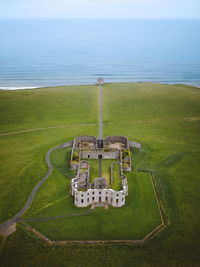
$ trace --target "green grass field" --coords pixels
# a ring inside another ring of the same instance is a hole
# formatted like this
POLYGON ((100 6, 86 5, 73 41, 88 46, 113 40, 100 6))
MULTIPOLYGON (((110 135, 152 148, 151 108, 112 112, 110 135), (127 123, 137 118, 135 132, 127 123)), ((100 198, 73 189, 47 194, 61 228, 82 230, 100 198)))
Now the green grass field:
POLYGON ((43 131, 19 134, 0 137, 1 148, 0 153, 0 159, 1 163, 0 170, 1 175, 0 192, 0 222, 2 222, 16 214, 24 205, 34 185, 43 178, 47 171, 45 159, 45 155, 47 151, 58 144, 71 140, 76 134, 80 135, 86 133, 96 135, 97 133, 97 128, 93 126, 84 127, 71 127, 71 129, 52 129, 47 131, 43 131))
MULTIPOLYGON (((181 85, 166 85, 142 83, 129 83, 127 84, 104 84, 103 89, 103 106, 104 136, 115 134, 126 135, 130 140, 141 141, 143 145, 142 151, 134 151, 135 156, 133 162, 134 167, 141 170, 146 169, 150 170, 153 174, 167 223, 167 227, 143 246, 137 247, 130 245, 82 245, 54 247, 48 246, 20 225, 15 233, 7 238, 1 252, 0 266, 100 266, 105 265, 114 266, 199 266, 200 260, 200 247, 199 243, 200 225, 200 200, 199 196, 200 180, 200 171, 199 167, 200 157, 200 89, 194 87, 181 85)), ((41 130, 17 134, 0 136, 1 149, 0 154, 0 171, 1 175, 0 188, 0 218, 2 222, 14 215, 24 204, 34 185, 43 177, 47 170, 44 157, 46 152, 56 145, 66 141, 72 140, 74 136, 84 134, 98 135, 98 125, 87 126, 83 125, 70 127, 71 124, 98 123, 98 111, 96 107, 98 100, 97 86, 82 87, 71 87, 7 92, 0 92, 1 132, 15 131, 25 129, 39 128, 59 125, 66 125, 66 127, 41 130), (86 100, 88 93, 90 101, 80 101, 73 104, 72 100, 78 101, 76 97, 82 89, 86 100), (49 97, 50 104, 47 114, 45 100, 49 97), (73 119, 70 115, 70 108, 74 110, 73 119), (61 91, 65 94, 65 102, 61 96, 61 91)), ((139 225, 139 230, 130 228, 129 220, 123 221, 122 213, 131 208, 129 205, 121 209, 119 218, 115 214, 115 209, 109 209, 115 219, 110 221, 110 216, 101 216, 101 208, 88 216, 82 218, 83 223, 80 228, 87 222, 93 223, 89 235, 95 239, 98 233, 94 232, 95 225, 99 225, 99 234, 107 233, 109 238, 118 235, 129 237, 141 235, 149 226, 139 225), (125 230, 116 230, 116 225, 112 226, 115 231, 110 232, 111 226, 119 220, 126 224, 125 230)), ((67 198, 59 203, 37 211, 37 203, 41 202, 41 208, 57 200, 55 191, 49 193, 48 198, 44 186, 63 194, 63 186, 67 186, 67 180, 57 168, 41 189, 31 207, 25 216, 37 216, 49 214, 51 209, 59 214, 66 208, 76 213, 72 204, 67 204, 67 198), (51 198, 54 193, 56 198, 51 198)), ((63 237, 59 228, 54 234, 63 238, 70 235, 70 238, 76 238, 74 228, 81 223, 75 220, 72 225, 72 220, 64 223, 64 220, 59 222, 66 230, 63 237)), ((145 195, 143 186, 137 191, 128 196, 127 202, 145 195)), ((45 230, 55 229, 55 221, 51 221, 45 230)), ((130 174, 127 179, 137 181, 137 175, 130 174)), ((42 223, 38 224, 34 223, 34 227, 43 228, 42 223)), ((144 225, 147 221, 153 224, 148 217, 144 221, 144 225)), ((142 216, 143 211, 135 211, 142 216)), ((84 236, 84 231, 79 234, 84 236)))
POLYGON ((86 160, 89 162, 90 166, 90 173, 89 182, 92 183, 93 183, 93 180, 98 177, 99 177, 99 161, 96 159, 88 159, 90 160, 86 160))
POLYGON ((113 182, 112 189, 116 191, 117 191, 121 190, 122 186, 121 183, 120 170, 120 166, 118 164, 114 164, 113 169, 113 182))
POLYGON ((103 87, 103 118, 104 122, 131 122, 143 120, 154 120, 156 119, 165 120, 172 118, 192 117, 199 116, 200 111, 199 98, 199 89, 197 88, 184 85, 166 85, 146 83, 120 83, 116 84, 105 84, 103 87))
MULTIPOLYGON (((52 174, 48 179, 41 187, 38 192, 31 206, 28 211, 24 214, 23 218, 27 219, 28 218, 30 219, 69 214, 80 212, 80 209, 74 206, 73 199, 70 194, 70 182, 73 177, 75 177, 76 171, 70 171, 69 167, 69 163, 71 152, 71 148, 63 148, 65 149, 57 148, 51 155, 51 161, 54 167, 54 170, 52 174)), ((88 209, 81 209, 83 210, 89 210, 88 209)))
POLYGON ((107 159, 103 159, 102 162, 102 177, 106 178, 108 184, 108 188, 111 188, 111 182, 110 178, 111 180, 110 174, 111 176, 111 164, 117 160, 107 159))
MULTIPOLYGON (((126 205, 121 208, 110 208, 106 211, 102 208, 97 209, 91 214, 78 217, 71 217, 64 219, 60 219, 43 222, 31 222, 29 224, 39 231, 43 233, 49 238, 53 240, 108 240, 117 239, 115 240, 141 239, 155 228, 161 223, 161 220, 155 197, 149 176, 147 173, 133 173, 129 175, 128 183, 129 181, 129 195, 126 200, 126 205)), ((68 205, 65 205, 65 210, 67 210, 68 205)))
MULTIPOLYGON (((106 178, 108 185, 109 189, 111 186, 110 182, 110 178, 111 164, 116 161, 115 160, 105 159, 104 159, 102 161, 102 177, 106 178)), ((88 161, 90 164, 90 182, 93 183, 94 178, 100 177, 99 176, 99 161, 96 159, 89 159, 88 161)))
MULTIPOLYGON (((126 206, 120 209, 114 208, 110 208, 107 212, 103 209, 98 209, 91 214, 84 216, 76 217, 72 217, 65 219, 59 219, 51 221, 41 222, 33 222, 29 223, 35 228, 53 240, 79 240, 84 239, 88 240, 131 239, 141 239, 155 228, 161 223, 161 219, 159 213, 153 188, 148 174, 144 173, 131 173, 129 180, 129 196, 126 200, 126 206), (89 226, 90 231, 86 231, 89 226)), ((51 176, 43 185, 38 192, 32 205, 22 218, 27 219, 33 219, 68 214, 73 214, 90 208, 78 208, 74 206, 73 199, 70 194, 70 180, 75 176, 75 172, 69 170, 69 164, 71 148, 62 149, 58 148, 52 153, 51 158, 52 163, 55 169, 51 176)), ((106 159, 102 161, 102 172, 104 177, 110 177, 110 167, 113 160, 106 159)), ((98 170, 98 165, 93 164, 99 161, 90 159, 91 167, 98 170)))
POLYGON ((1 100, 0 104, 1 122, 0 131, 1 133, 27 129, 31 129, 43 127, 64 126, 69 125, 91 123, 97 123, 98 109, 97 111, 98 99, 98 88, 94 86, 70 86, 66 87, 46 88, 41 89, 8 91, 1 91, 1 100))

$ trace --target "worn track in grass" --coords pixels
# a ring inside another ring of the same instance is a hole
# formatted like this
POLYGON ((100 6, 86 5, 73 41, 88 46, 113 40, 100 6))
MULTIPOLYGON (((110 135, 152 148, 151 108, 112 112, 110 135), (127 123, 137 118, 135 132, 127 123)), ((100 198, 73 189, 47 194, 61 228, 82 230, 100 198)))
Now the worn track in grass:
MULTIPOLYGON (((51 126, 39 128, 34 128, 21 130, 17 131, 2 133, 0 133, 0 137, 3 136, 18 134, 31 132, 35 131, 39 131, 51 129, 66 128, 72 127, 89 126, 96 126, 99 124, 97 123, 90 123, 84 124, 84 123, 82 124, 72 124, 55 126, 51 126)), ((147 123, 151 123, 163 121, 196 121, 200 120, 200 117, 183 117, 181 118, 173 118, 159 119, 145 120, 141 120, 122 122, 105 122, 101 124, 103 125, 113 125, 128 124, 147 123)))

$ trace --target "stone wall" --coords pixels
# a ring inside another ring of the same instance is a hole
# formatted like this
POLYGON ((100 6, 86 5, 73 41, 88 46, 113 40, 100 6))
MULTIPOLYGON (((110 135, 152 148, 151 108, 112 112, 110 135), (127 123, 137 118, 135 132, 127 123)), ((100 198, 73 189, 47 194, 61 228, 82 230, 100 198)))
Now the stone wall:
POLYGON ((77 170, 78 166, 78 163, 70 163, 70 170, 77 170))
POLYGON ((78 191, 76 186, 76 182, 72 180, 72 184, 73 184, 74 182, 73 190, 74 202, 75 206, 80 207, 86 207, 92 204, 97 203, 105 203, 114 207, 120 207, 124 205, 125 205, 125 198, 128 192, 127 191, 125 187, 120 191, 115 191, 111 189, 89 189, 86 191, 78 191))
POLYGON ((72 147, 73 145, 73 141, 68 141, 70 142, 63 143, 61 146, 61 148, 72 147))
POLYGON ((76 163, 72 163, 72 158, 75 145, 75 140, 74 138, 72 145, 72 150, 70 160, 70 170, 77 170, 78 166, 78 162, 76 163))
POLYGON ((133 142, 130 141, 128 142, 130 147, 132 147, 140 149, 142 146, 142 144, 141 143, 133 142))
POLYGON ((106 152, 100 151, 81 151, 80 154, 80 158, 82 159, 86 159, 90 158, 93 159, 98 159, 100 155, 104 159, 119 159, 119 151, 110 151, 106 152))
MULTIPOLYGON (((120 173, 122 184, 122 190, 118 191, 114 191, 113 189, 107 189, 109 188, 103 189, 89 189, 86 191, 79 191, 79 188, 78 175, 74 178, 72 179, 71 184, 71 193, 73 197, 74 195, 74 205, 78 207, 86 207, 92 204, 99 203, 104 203, 110 205, 114 207, 120 207, 124 205, 125 205, 125 198, 128 194, 128 185, 127 178, 124 174, 120 164, 120 173)), ((115 163, 115 164, 119 164, 120 163, 115 163)))
POLYGON ((82 174, 81 167, 81 163, 83 162, 80 162, 77 166, 77 173, 75 178, 71 180, 74 182, 71 182, 71 189, 72 193, 73 193, 75 185, 76 185, 76 189, 82 188, 86 188, 89 182, 90 169, 90 165, 88 164, 87 170, 86 168, 84 174, 82 174))

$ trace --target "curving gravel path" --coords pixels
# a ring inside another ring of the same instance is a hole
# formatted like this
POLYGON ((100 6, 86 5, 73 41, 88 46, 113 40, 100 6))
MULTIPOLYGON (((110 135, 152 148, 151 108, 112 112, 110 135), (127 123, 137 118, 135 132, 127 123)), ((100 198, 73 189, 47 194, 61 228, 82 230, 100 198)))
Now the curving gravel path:
POLYGON ((5 229, 5 232, 7 232, 7 229, 15 224, 30 206, 38 190, 41 186, 47 179, 51 174, 53 169, 53 167, 50 161, 50 153, 59 147, 70 147, 72 144, 72 142, 68 142, 68 143, 61 144, 49 150, 46 155, 46 160, 48 167, 48 171, 44 178, 35 186, 30 195, 24 207, 13 217, 7 221, 1 224, 0 225, 0 230, 1 234, 5 229))
POLYGON ((42 218, 28 219, 24 219, 19 221, 29 222, 34 221, 41 221, 52 220, 59 219, 63 218, 72 217, 80 216, 88 214, 94 211, 94 209, 90 209, 90 210, 84 212, 71 214, 62 215, 58 216, 54 216, 42 218))

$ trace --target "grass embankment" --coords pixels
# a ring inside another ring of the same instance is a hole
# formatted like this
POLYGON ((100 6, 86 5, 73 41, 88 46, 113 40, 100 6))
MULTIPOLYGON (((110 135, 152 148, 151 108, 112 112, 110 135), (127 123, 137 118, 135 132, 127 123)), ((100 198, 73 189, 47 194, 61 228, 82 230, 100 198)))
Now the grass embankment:
MULTIPOLYGON (((63 263, 72 266, 88 265, 95 266, 109 265, 122 266, 190 266, 199 266, 200 258, 199 248, 200 220, 200 203, 198 187, 200 189, 200 171, 199 167, 200 157, 200 123, 198 119, 200 115, 200 89, 182 85, 166 85, 142 83, 131 84, 107 84, 103 86, 103 116, 104 122, 116 123, 112 125, 104 125, 104 136, 114 134, 126 135, 129 139, 143 142, 143 149, 139 152, 135 151, 134 164, 136 168, 152 170, 168 225, 166 228, 144 246, 136 248, 130 245, 72 246, 50 247, 25 230, 21 226, 15 234, 7 238, 1 259, 0 266, 63 266, 63 263)), ((1 197, 0 205, 7 217, 7 213, 11 212, 21 205, 18 201, 32 188, 32 184, 44 174, 37 175, 45 165, 44 156, 47 150, 66 139, 70 140, 75 135, 87 133, 97 135, 98 127, 74 127, 69 131, 65 129, 42 131, 36 134, 31 133, 1 137, 1 172, 3 179, 1 183, 1 197), (28 165, 30 159, 34 160, 34 165, 28 165)), ((11 101, 4 108, 6 113, 10 110, 15 99, 13 92, 9 92, 11 101)), ((5 124, 12 129, 12 120, 9 124, 4 115, 5 124)), ((13 120, 14 125, 18 123, 13 120)), ((128 179, 133 179, 129 175, 128 179)))

